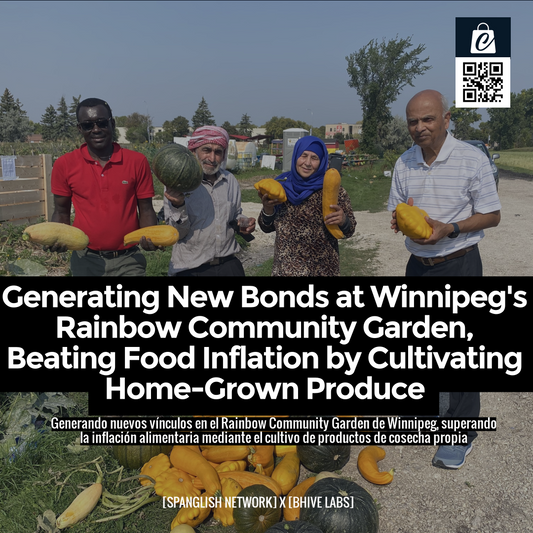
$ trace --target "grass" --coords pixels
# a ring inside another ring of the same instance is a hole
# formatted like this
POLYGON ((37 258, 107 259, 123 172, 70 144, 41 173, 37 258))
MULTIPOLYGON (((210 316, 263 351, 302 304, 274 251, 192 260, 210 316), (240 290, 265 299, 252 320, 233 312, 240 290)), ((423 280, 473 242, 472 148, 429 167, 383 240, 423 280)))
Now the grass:
POLYGON ((498 168, 518 173, 521 173, 533 175, 533 148, 523 148, 519 149, 515 149, 500 152, 495 150, 493 153, 499 153, 500 158, 495 161, 498 168))

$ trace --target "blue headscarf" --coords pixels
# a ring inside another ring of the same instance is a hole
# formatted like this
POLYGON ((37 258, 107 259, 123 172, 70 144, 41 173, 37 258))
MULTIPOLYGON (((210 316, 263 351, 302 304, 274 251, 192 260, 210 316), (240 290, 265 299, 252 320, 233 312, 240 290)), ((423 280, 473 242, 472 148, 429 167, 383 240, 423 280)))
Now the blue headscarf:
POLYGON ((328 154, 326 146, 322 140, 313 136, 306 136, 299 139, 295 145, 292 156, 292 163, 290 171, 282 174, 275 179, 281 183, 285 190, 289 202, 294 205, 300 204, 315 191, 322 189, 323 185, 324 175, 328 168, 328 154), (310 151, 316 154, 320 159, 320 165, 316 172, 307 178, 303 178, 296 172, 296 162, 304 151, 310 151))

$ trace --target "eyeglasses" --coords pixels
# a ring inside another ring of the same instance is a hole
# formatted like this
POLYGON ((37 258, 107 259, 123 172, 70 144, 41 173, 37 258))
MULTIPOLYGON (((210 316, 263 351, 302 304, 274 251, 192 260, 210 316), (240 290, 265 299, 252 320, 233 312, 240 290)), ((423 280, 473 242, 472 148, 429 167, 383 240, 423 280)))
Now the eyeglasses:
POLYGON ((88 132, 93 130, 95 125, 97 125, 99 129, 108 129, 110 122, 113 119, 111 118, 107 119, 100 119, 93 122, 83 122, 79 123, 79 125, 83 130, 88 132))

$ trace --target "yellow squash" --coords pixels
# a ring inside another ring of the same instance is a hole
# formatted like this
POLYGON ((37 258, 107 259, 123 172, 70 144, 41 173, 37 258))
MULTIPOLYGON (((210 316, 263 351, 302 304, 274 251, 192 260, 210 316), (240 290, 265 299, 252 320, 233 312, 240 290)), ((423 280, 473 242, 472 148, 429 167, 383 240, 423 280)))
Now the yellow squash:
POLYGON ((172 448, 170 455, 170 461, 173 466, 194 476, 201 481, 202 486, 201 488, 206 490, 208 495, 220 496, 221 486, 219 475, 214 468, 200 452, 198 447, 189 447, 186 445, 177 445, 172 448))
POLYGON ((396 220, 398 228, 405 235, 413 239, 426 239, 430 237, 432 233, 432 229, 424 217, 428 216, 427 212, 415 206, 411 206, 401 202, 396 208, 396 220))
POLYGON ((190 498, 201 495, 201 491, 195 488, 192 483, 192 477, 185 471, 172 467, 163 472, 158 476, 157 476, 154 488, 156 494, 162 497, 173 498, 177 497, 190 498))
MULTIPOLYGON (((338 199, 341 182, 341 177, 339 172, 335 168, 331 168, 326 171, 324 178, 323 189, 322 210, 323 218, 334 211, 329 205, 338 205, 338 199)), ((338 225, 330 225, 326 224, 326 227, 331 234, 337 239, 341 239, 345 237, 338 225)))
POLYGON ((300 460, 297 453, 291 452, 286 454, 278 465, 274 469, 272 473, 272 479, 278 482, 281 488, 283 495, 287 494, 296 484, 299 478, 300 464, 300 460))
MULTIPOLYGON (((282 492, 280 485, 278 482, 269 476, 253 472, 245 471, 235 471, 233 472, 219 472, 218 474, 221 480, 225 478, 230 478, 235 480, 241 485, 243 489, 253 485, 264 485, 270 489, 279 497, 282 492)), ((193 485, 201 490, 204 489, 203 480, 198 477, 193 480, 193 485)))
POLYGON ((217 504, 213 510, 213 518, 219 522, 225 527, 233 525, 234 521, 233 516, 233 507, 232 503, 234 503, 233 497, 235 497, 241 492, 242 488, 240 484, 231 478, 225 478, 221 480, 222 486, 222 500, 217 504))
POLYGON ((99 476, 96 482, 81 492, 72 502, 69 506, 57 519, 56 524, 57 528, 61 529, 73 526, 87 517, 97 504, 101 496, 103 488, 101 483, 102 478, 99 476))
POLYGON ((186 524, 194 528, 203 522, 209 515, 211 511, 209 504, 209 497, 205 493, 192 501, 193 505, 181 507, 171 524, 171 530, 181 524, 186 524))
POLYGON ((307 478, 292 488, 288 494, 288 498, 286 498, 286 504, 283 509, 283 517, 285 521, 292 521, 299 520, 300 512, 300 504, 308 488, 316 482, 316 477, 312 476, 307 478))
POLYGON ((155 246, 171 246, 177 242, 179 238, 179 233, 177 229, 170 225, 161 224, 152 226, 144 227, 132 232, 131 232, 124 236, 124 246, 139 243, 143 236, 150 239, 155 246))
POLYGON ((263 195, 268 194, 269 199, 277 199, 283 202, 287 201, 287 197, 284 189, 280 182, 272 178, 266 178, 254 184, 254 187, 263 195))
POLYGON ((250 453, 250 447, 245 445, 217 445, 208 448, 202 451, 202 455, 209 461, 216 463, 221 463, 225 461, 238 460, 243 460, 247 458, 250 453))
MULTIPOLYGON (((161 474, 167 470, 171 468, 170 461, 168 455, 162 453, 158 455, 151 458, 148 462, 144 464, 140 472, 141 475, 145 475, 149 476, 154 480, 161 474)), ((152 484, 152 481, 146 478, 140 478, 140 482, 143 486, 152 484)))
POLYGON ((50 247, 56 244, 61 246, 65 246, 70 250, 83 250, 89 243, 89 238, 83 231, 78 228, 66 224, 54 222, 45 222, 29 226, 25 229, 21 239, 29 241, 45 246, 50 247))
POLYGON ((383 485, 392 482, 393 478, 393 470, 386 472, 380 472, 377 463, 385 457, 386 453, 381 447, 375 446, 367 446, 358 454, 358 468, 363 477, 368 481, 375 484, 383 485))

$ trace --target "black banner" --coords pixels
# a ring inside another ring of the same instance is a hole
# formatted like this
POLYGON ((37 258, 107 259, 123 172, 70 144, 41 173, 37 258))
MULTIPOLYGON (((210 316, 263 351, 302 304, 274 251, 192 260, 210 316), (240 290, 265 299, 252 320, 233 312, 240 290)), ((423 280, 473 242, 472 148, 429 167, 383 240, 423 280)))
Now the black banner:
POLYGON ((160 415, 241 413, 251 415, 288 412, 293 414, 438 415, 438 391, 476 391, 485 392, 527 391, 530 387, 531 357, 525 357, 530 278, 484 278, 477 280, 446 278, 437 280, 396 278, 283 279, 265 278, 182 280, 167 278, 57 278, 47 278, 45 286, 39 278, 1 278, 1 302, 5 336, 2 360, 3 390, 34 390, 36 378, 49 390, 88 391, 90 415, 160 415))

